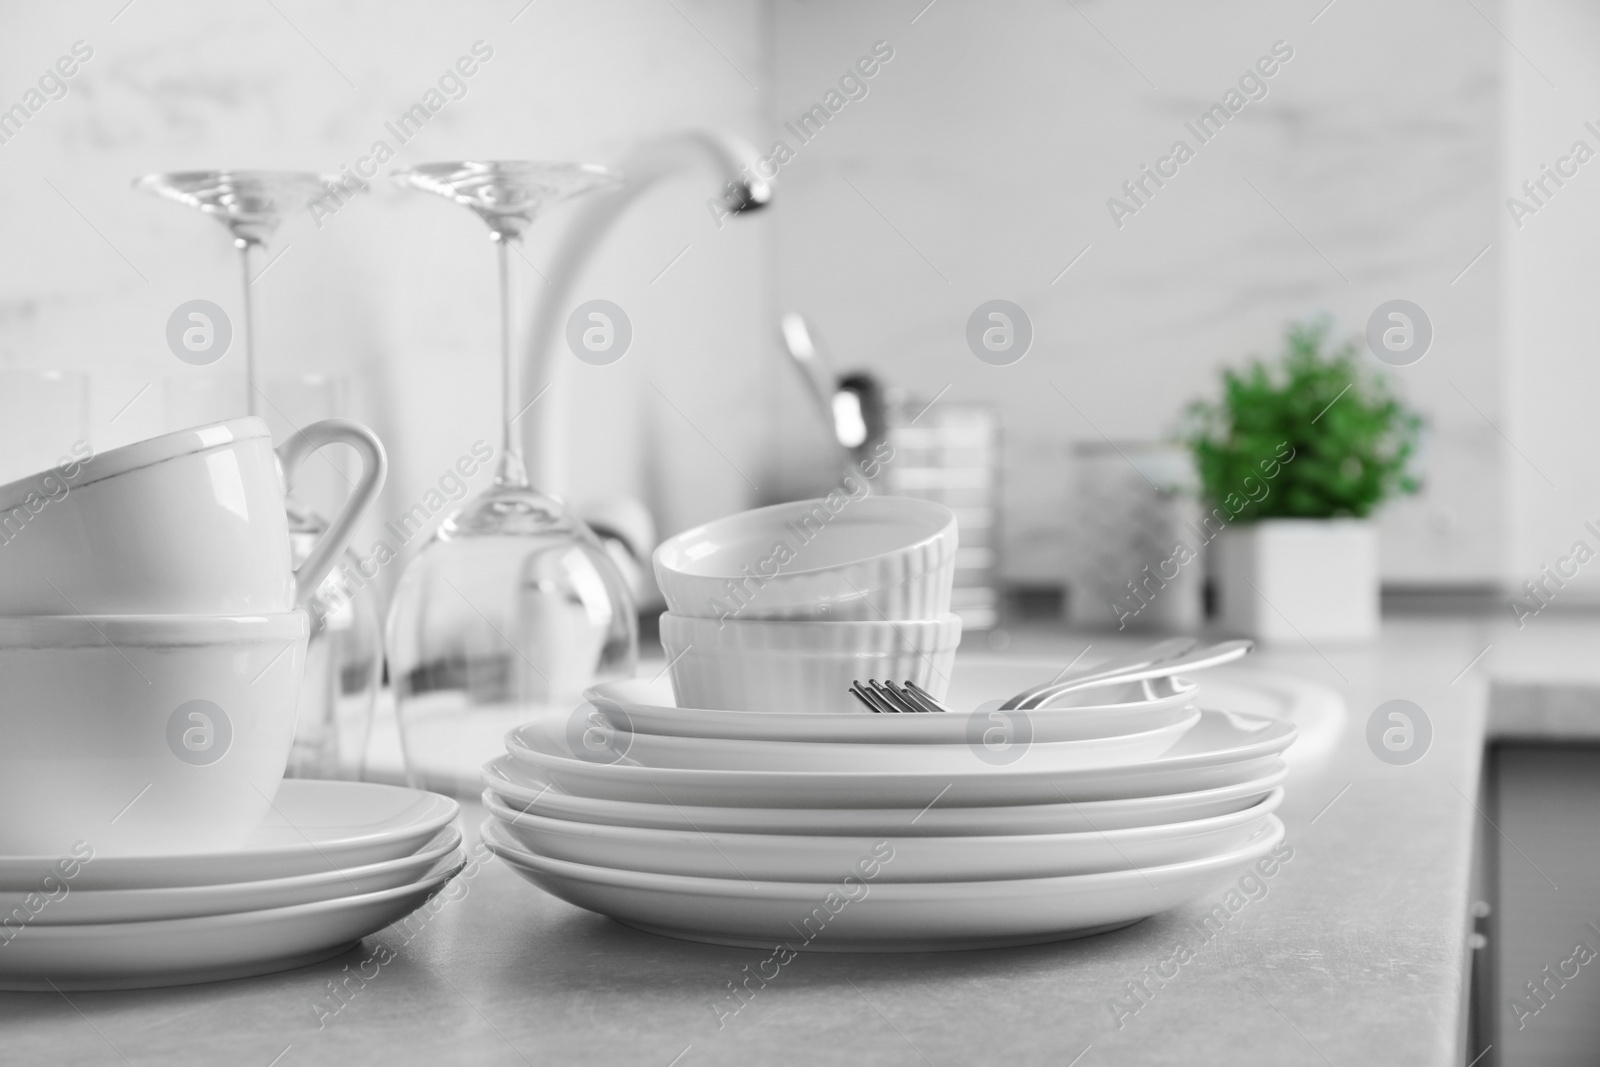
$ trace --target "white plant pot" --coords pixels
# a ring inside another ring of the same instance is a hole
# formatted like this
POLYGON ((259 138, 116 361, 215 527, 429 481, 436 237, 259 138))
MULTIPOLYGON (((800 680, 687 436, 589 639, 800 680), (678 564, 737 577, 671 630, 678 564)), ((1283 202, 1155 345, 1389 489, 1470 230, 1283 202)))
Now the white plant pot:
POLYGON ((1209 566, 1216 585, 1221 626, 1265 642, 1356 643, 1375 639, 1379 630, 1379 547, 1377 525, 1366 519, 1270 519, 1223 529, 1210 546, 1209 566))

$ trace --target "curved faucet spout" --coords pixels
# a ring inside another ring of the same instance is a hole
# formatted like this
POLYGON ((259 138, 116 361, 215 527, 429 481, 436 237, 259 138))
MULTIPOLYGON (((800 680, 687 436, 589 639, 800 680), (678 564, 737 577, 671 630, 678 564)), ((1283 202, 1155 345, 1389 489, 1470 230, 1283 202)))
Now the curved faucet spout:
POLYGON ((547 389, 554 394, 543 402, 535 420, 537 439, 532 450, 535 485, 560 496, 565 462, 564 361, 551 358, 558 340, 564 333, 562 319, 577 281, 609 232, 637 199, 666 178, 709 164, 723 179, 719 204, 725 215, 741 215, 767 206, 773 197, 773 184, 757 173, 758 152, 737 137, 706 130, 692 130, 670 134, 644 143, 616 166, 624 179, 616 189, 585 200, 557 246, 549 272, 549 285, 542 295, 525 341, 523 369, 523 406, 547 389))

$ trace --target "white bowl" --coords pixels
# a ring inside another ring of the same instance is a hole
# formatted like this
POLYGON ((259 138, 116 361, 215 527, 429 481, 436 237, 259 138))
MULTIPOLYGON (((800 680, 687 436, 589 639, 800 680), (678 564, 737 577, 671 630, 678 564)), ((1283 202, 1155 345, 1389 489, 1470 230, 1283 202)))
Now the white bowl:
POLYGON ((570 794, 541 780, 534 772, 507 755, 488 762, 483 770, 482 782, 509 807, 570 821, 671 830, 742 833, 855 835, 877 837, 1074 833, 1187 821, 1232 813, 1253 805, 1285 781, 1288 771, 1283 760, 1272 760, 1261 774, 1234 784, 1193 791, 1105 800, 955 808, 942 801, 927 808, 724 807, 667 803, 658 795, 653 802, 620 801, 570 794))
POLYGON ((670 610, 678 615, 709 618, 870 620, 938 618, 949 611, 957 544, 957 523, 954 513, 941 503, 907 498, 835 493, 826 498, 780 504, 739 513, 680 533, 659 545, 653 556, 655 575, 670 610))
MULTIPOLYGON (((674 707, 670 681, 664 677, 651 682, 640 679, 598 684, 585 691, 583 697, 639 734, 768 741, 898 744, 957 744, 966 742, 972 716, 985 716, 994 703, 978 709, 953 707, 950 714, 893 715, 865 713, 859 706, 847 713, 819 712, 786 713, 674 707)), ((1124 683, 1099 690, 1095 704, 1030 710, 1026 714, 1035 742, 1073 741, 1142 732, 1181 720, 1199 687, 1184 679, 1162 679, 1148 687, 1156 695, 1147 695, 1142 683, 1124 683)))
POLYGON ((1076 770, 1141 764, 1164 755, 1200 720, 1200 712, 1191 706, 1180 720, 1148 731, 1101 738, 1043 743, 1014 734, 1015 724, 1002 718, 970 717, 971 738, 952 744, 832 743, 681 737, 632 732, 623 717, 586 703, 571 713, 545 713, 509 732, 506 741, 507 752, 516 759, 528 752, 645 767, 737 771, 867 772, 965 772, 1002 765, 1022 770, 1076 770))
POLYGON ((0 854, 66 856, 78 842, 98 855, 207 851, 240 846, 263 819, 284 772, 293 735, 308 629, 304 612, 261 616, 101 616, 0 618, 0 812, 0 854))
MULTIPOLYGON (((962 881, 1049 877, 1171 864, 1229 852, 1246 845, 1284 797, 1281 787, 1243 811, 1195 821, 1112 830, 1071 833, 892 837, 894 860, 882 866, 880 882, 962 881)), ((836 881, 875 846, 873 835, 852 836, 705 832, 601 825, 551 818, 510 808, 487 789, 483 801, 499 828, 536 855, 608 868, 688 876, 804 882, 836 881)))
POLYGON ((678 703, 692 707, 763 712, 830 712, 871 714, 848 692, 852 681, 872 679, 914 682, 939 699, 948 687, 961 632, 961 619, 952 613, 927 621, 833 622, 745 620, 724 621, 668 614, 661 616, 660 633, 678 703))

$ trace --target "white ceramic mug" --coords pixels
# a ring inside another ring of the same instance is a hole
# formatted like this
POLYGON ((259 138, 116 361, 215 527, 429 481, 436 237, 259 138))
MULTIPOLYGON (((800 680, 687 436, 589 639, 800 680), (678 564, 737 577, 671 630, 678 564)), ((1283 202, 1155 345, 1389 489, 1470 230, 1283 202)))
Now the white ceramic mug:
POLYGON ((53 469, 0 487, 0 616, 36 615, 275 614, 289 611, 307 600, 336 561, 385 480, 387 459, 376 435, 356 422, 332 418, 298 430, 275 454, 266 425, 258 418, 241 418, 160 436, 87 458, 78 453, 53 469), (311 452, 333 442, 352 445, 362 457, 362 470, 345 507, 298 570, 293 569, 284 499, 298 467, 311 452))
POLYGON ((98 855, 163 854, 237 848, 264 818, 281 780, 294 734, 296 703, 309 629, 304 611, 261 616, 67 616, 0 619, 0 813, 0 854, 62 856, 81 840, 98 855))

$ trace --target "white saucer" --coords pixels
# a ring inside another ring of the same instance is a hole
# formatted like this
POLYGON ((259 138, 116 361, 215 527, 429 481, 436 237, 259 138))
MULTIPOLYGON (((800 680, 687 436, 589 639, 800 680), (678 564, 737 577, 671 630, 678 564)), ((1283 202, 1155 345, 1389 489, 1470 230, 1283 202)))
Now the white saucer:
MULTIPOLYGON (((97 857, 81 864, 68 884, 70 891, 215 885, 307 875, 402 858, 416 852, 457 815, 460 806, 449 798, 413 789, 371 783, 287 778, 282 782, 265 822, 240 850, 160 856, 97 857)), ((57 867, 58 857, 0 857, 0 891, 27 892, 40 890, 43 878, 57 867)))
POLYGON ((1002 947, 1062 940, 1115 929, 1221 890, 1248 864, 1275 848, 1285 835, 1281 821, 1270 815, 1255 839, 1245 847, 1210 858, 1136 870, 1036 879, 921 883, 843 882, 801 883, 689 877, 616 870, 540 857, 509 843, 491 818, 482 829, 484 842, 523 877, 567 902, 649 932, 697 941, 770 950, 780 941, 795 950, 908 952, 1002 947))
POLYGON ((439 861, 420 880, 391 889, 280 908, 168 920, 56 926, 27 925, 0 949, 0 989, 26 991, 129 989, 201 983, 265 974, 306 965, 336 955, 420 907, 466 864, 459 849, 439 861))
POLYGON ((1284 781, 1289 771, 1281 759, 1272 759, 1260 775, 1239 783, 1191 792, 1098 801, 993 807, 947 807, 943 800, 923 810, 912 808, 832 808, 701 806, 617 801, 568 794, 533 777, 506 755, 485 765, 482 782, 509 807, 570 821, 669 830, 703 830, 712 832, 792 834, 822 833, 889 837, 1021 833, 1063 833, 1115 829, 1205 818, 1241 810, 1257 802, 1284 781))
POLYGON ((707 770, 629 766, 624 763, 595 762, 519 748, 513 758, 568 793, 613 800, 740 807, 925 807, 937 801, 948 806, 1033 804, 1088 801, 1191 791, 1251 780, 1269 772, 1276 756, 1294 740, 1295 726, 1279 720, 1206 710, 1197 724, 1163 756, 1143 764, 1082 770, 1031 769, 1022 763, 991 765, 975 760, 972 770, 831 772, 707 770))
MULTIPOLYGON (((46 902, 27 923, 46 926, 155 921, 278 908, 402 887, 416 881, 461 845, 462 834, 450 825, 437 833, 419 852, 395 860, 283 878, 209 885, 117 890, 82 890, 69 888, 65 896, 46 902)), ((0 891, 0 914, 29 914, 24 901, 30 894, 0 891)))
MULTIPOLYGON (((515 759, 528 752, 649 767, 700 770, 839 772, 964 772, 992 767, 994 751, 984 745, 984 730, 995 731, 1002 746, 1017 736, 1008 732, 1015 724, 1005 719, 967 719, 976 727, 972 742, 915 744, 862 742, 844 743, 730 739, 661 735, 616 728, 625 719, 596 705, 587 705, 575 712, 543 714, 507 733, 506 748, 515 759)), ((1166 754, 1200 719, 1198 710, 1186 705, 1171 723, 1139 732, 1079 740, 1048 742, 1034 740, 1005 754, 1015 756, 1014 770, 1076 770, 1146 763, 1166 754)))
POLYGON ((895 859, 882 865, 877 879, 885 883, 965 881, 1052 877, 1167 865, 1231 852, 1248 844, 1283 798, 1281 787, 1245 811, 1189 822, 1080 833, 888 837, 790 834, 721 833, 608 826, 548 818, 508 808, 486 790, 483 798, 502 841, 519 846, 539 856, 602 867, 685 876, 796 882, 835 882, 881 841, 888 841, 895 859))

